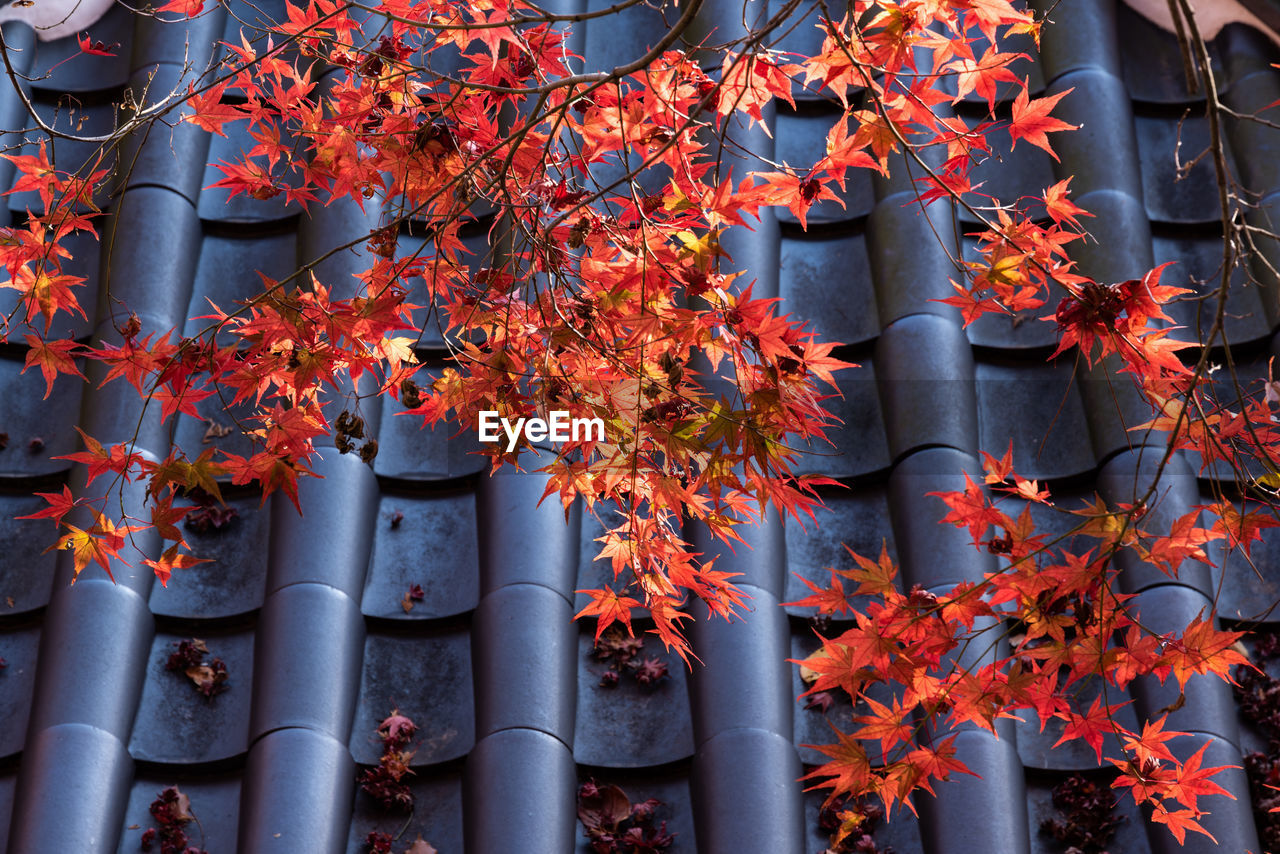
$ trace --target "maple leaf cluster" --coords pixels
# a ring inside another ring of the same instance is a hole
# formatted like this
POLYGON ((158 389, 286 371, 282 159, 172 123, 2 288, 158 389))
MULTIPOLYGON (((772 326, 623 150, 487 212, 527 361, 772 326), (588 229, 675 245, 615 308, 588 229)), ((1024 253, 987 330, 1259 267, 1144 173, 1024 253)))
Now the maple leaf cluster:
POLYGON ((663 803, 653 797, 633 804, 621 788, 612 784, 599 784, 593 779, 581 784, 577 794, 577 812, 594 854, 660 854, 674 843, 674 834, 667 833, 665 820, 655 828, 655 812, 663 803))
POLYGON ((1079 774, 1073 774, 1052 789, 1052 802, 1062 817, 1042 820, 1040 830, 1083 854, 1107 854, 1107 846, 1125 817, 1115 815, 1116 800, 1110 789, 1100 782, 1079 774))
POLYGON ((142 834, 140 846, 143 851, 151 851, 158 842, 160 854, 208 854, 203 848, 191 844, 185 827, 197 818, 191 811, 190 798, 175 785, 161 790, 151 804, 149 810, 157 826, 148 828, 142 834))
MULTIPOLYGON (((62 271, 70 237, 93 232, 106 170, 59 171, 45 152, 8 156, 18 176, 13 192, 35 192, 42 207, 0 234, 0 258, 19 309, 0 324, 0 340, 23 335, 27 363, 51 385, 96 361, 104 385, 122 381, 157 409, 162 425, 208 400, 251 411, 238 421, 253 451, 173 449, 159 460, 127 441, 107 446, 82 433, 86 494, 40 493, 49 506, 27 517, 52 519, 77 576, 94 563, 110 576, 134 534, 153 529, 166 545, 140 557, 162 582, 198 562, 180 528, 218 527, 233 517, 219 490, 227 481, 298 502, 298 479, 310 476, 321 438, 371 463, 379 449, 358 412, 380 395, 399 400, 405 417, 474 430, 481 411, 528 419, 556 411, 603 422, 606 435, 577 437, 552 451, 486 446, 492 467, 536 465, 565 512, 577 501, 603 523, 599 554, 614 574, 580 613, 623 650, 636 611, 649 616, 662 643, 688 661, 693 655, 682 629, 695 598, 726 620, 746 605, 746 593, 683 538, 692 522, 731 546, 768 513, 813 520, 825 478, 795 474, 801 449, 825 442, 840 352, 753 287, 727 254, 725 234, 784 207, 804 226, 815 203, 838 202, 851 169, 916 174, 918 202, 964 205, 979 219, 976 259, 963 261, 950 299, 968 325, 985 314, 1041 311, 1056 288, 1057 351, 1116 366, 1151 406, 1152 421, 1132 427, 1241 470, 1255 464, 1253 503, 1222 498, 1157 531, 1144 526, 1148 503, 1076 507, 1071 537, 1051 543, 1032 521, 1030 504, 1052 509, 1049 490, 1014 473, 1010 457, 985 459, 985 483, 942 495, 950 522, 1003 562, 999 572, 944 592, 901 588, 888 553, 838 570, 799 604, 851 622, 806 660, 812 697, 841 689, 855 702, 855 730, 820 748, 833 760, 807 775, 839 796, 879 796, 886 811, 965 767, 955 757, 955 728, 969 723, 988 730, 1020 709, 1063 723, 1063 740, 1082 739, 1117 769, 1116 781, 1178 837, 1201 829, 1199 798, 1221 793, 1200 758, 1173 759, 1162 717, 1131 732, 1114 721, 1115 703, 1079 708, 1073 690, 1095 676, 1122 690, 1138 677, 1226 676, 1241 659, 1211 613, 1161 637, 1144 629, 1115 582, 1121 552, 1175 574, 1186 560, 1208 562, 1211 542, 1244 554, 1276 520, 1267 510, 1280 490, 1280 393, 1273 381, 1232 398, 1208 384, 1208 340, 1195 367, 1183 362, 1192 345, 1172 338, 1165 306, 1188 290, 1161 282, 1165 265, 1127 282, 1099 283, 1079 274, 1066 249, 1087 234, 1065 178, 1033 199, 997 200, 972 179, 998 132, 1054 155, 1050 135, 1074 129, 1051 113, 1070 91, 1032 99, 1023 55, 999 47, 1011 36, 1039 37, 1042 20, 1006 0, 930 3, 854 0, 839 17, 815 15, 822 46, 810 56, 768 49, 800 4, 789 4, 765 25, 718 47, 680 44, 700 5, 692 0, 649 54, 610 71, 575 74, 568 22, 521 0, 382 0, 378 37, 368 40, 360 9, 332 0, 304 0, 268 33, 227 44, 224 63, 189 85, 183 120, 216 135, 238 125, 254 145, 217 169, 228 194, 310 207, 340 203, 378 208, 382 223, 331 252, 364 247, 370 264, 351 281, 321 281, 312 263, 236 305, 211 305, 202 335, 150 328, 125 305, 114 330, 85 344, 49 335, 61 313, 87 319, 77 295, 84 281, 62 271), (770 132, 769 113, 800 87, 841 107, 814 163, 771 163, 735 177, 722 154, 743 126, 770 132), (957 667, 956 650, 1016 624, 1008 653, 980 667, 957 667), (108 496, 87 491, 99 479, 143 493, 143 518, 109 513, 108 496), (446 345, 446 364, 427 366, 421 348, 430 323, 446 345), (986 114, 966 119, 945 107, 975 94, 986 114), (491 251, 472 257, 463 238, 482 233, 491 251), (886 705, 867 690, 885 683, 901 687, 886 705), (1026 503, 1009 512, 989 492, 1026 503)), ((386 806, 408 806, 409 721, 393 713, 380 730, 386 753, 360 782, 386 806)), ((658 848, 665 832, 626 829, 618 793, 598 786, 581 797, 596 828, 638 851, 658 848)), ((160 12, 198 15, 202 0, 172 0, 160 12)), ((634 671, 653 682, 666 667, 645 659, 634 671)))
POLYGON ((629 673, 640 686, 651 686, 669 675, 667 664, 657 657, 647 655, 641 658, 640 654, 643 649, 643 639, 623 633, 618 626, 613 626, 598 638, 593 649, 593 656, 597 661, 609 662, 609 668, 602 675, 600 684, 604 687, 617 687, 622 673, 629 673))
POLYGON ((997 721, 1023 709, 1034 711, 1042 728, 1055 718, 1064 724, 1058 744, 1079 738, 1119 772, 1112 786, 1129 789, 1136 803, 1150 806, 1153 820, 1167 825, 1181 843, 1187 830, 1204 833, 1198 799, 1212 794, 1234 797, 1210 779, 1223 768, 1201 768, 1205 745, 1186 760, 1178 760, 1165 743, 1183 734, 1163 729, 1168 714, 1132 732, 1115 719, 1123 703, 1105 703, 1099 695, 1086 710, 1075 698, 1086 681, 1098 678, 1122 692, 1139 676, 1172 677, 1182 690, 1194 674, 1212 674, 1229 680, 1231 668, 1246 661, 1235 646, 1242 633, 1220 630, 1202 613, 1183 632, 1158 636, 1145 629, 1128 604, 1134 595, 1118 592, 1116 556, 1127 549, 1174 575, 1185 559, 1209 562, 1202 546, 1226 533, 1192 526, 1199 509, 1172 524, 1172 533, 1160 539, 1128 523, 1129 517, 1099 499, 1078 509, 1054 508, 1049 491, 1016 475, 1010 450, 1001 460, 984 453, 985 486, 1022 499, 1020 514, 1012 515, 966 474, 966 489, 935 494, 950 507, 943 521, 968 531, 975 547, 1000 556, 1005 566, 979 583, 964 582, 944 593, 898 589, 896 568, 884 550, 877 562, 853 553, 853 568, 832 568, 827 588, 806 581, 815 593, 791 604, 818 608, 821 614, 851 615, 854 625, 833 637, 821 636, 822 648, 799 663, 815 676, 806 695, 839 688, 855 699, 856 730, 819 749, 832 759, 805 776, 831 791, 830 797, 876 793, 889 811, 919 788, 932 792, 932 781, 970 771, 955 758, 954 735, 962 725, 975 725, 995 735, 997 721), (1081 519, 1057 547, 1048 544, 1031 519, 1035 503, 1081 519), (1009 638, 1009 653, 981 666, 955 667, 954 657, 967 646, 996 647, 993 635, 1012 623, 1020 632, 1009 638), (877 700, 868 691, 885 683, 900 688, 889 705, 877 700), (874 765, 865 743, 876 743, 884 763, 874 765), (855 596, 870 597, 869 605, 855 607, 855 596))
MULTIPOLYGON (((1032 101, 1009 65, 1026 58, 994 48, 996 32, 1038 33, 1038 21, 1001 0, 930 7, 856 5, 842 20, 821 19, 823 47, 811 57, 762 49, 763 29, 720 51, 673 49, 697 10, 695 3, 649 55, 611 73, 574 75, 564 29, 532 5, 488 2, 425 8, 400 0, 381 4, 389 26, 366 44, 353 8, 328 0, 293 5, 271 35, 345 72, 319 85, 313 65, 290 60, 273 43, 241 36, 215 74, 190 85, 184 119, 215 134, 242 124, 255 144, 234 161, 215 164, 228 193, 308 205, 344 200, 381 206, 388 221, 352 243, 365 242, 373 264, 354 283, 320 281, 310 269, 280 281, 264 278, 261 293, 238 307, 213 305, 205 335, 180 339, 130 316, 115 339, 84 346, 30 334, 28 360, 51 382, 60 374, 80 375, 77 359, 104 363, 106 384, 122 378, 159 407, 162 422, 216 395, 225 404, 251 406, 252 455, 210 448, 193 460, 177 448, 158 464, 125 444, 72 455, 98 475, 145 483, 154 519, 106 519, 74 527, 65 514, 90 499, 55 495, 43 515, 68 528, 59 545, 74 552, 77 574, 94 561, 107 570, 131 532, 150 526, 172 543, 159 558, 143 557, 162 580, 195 562, 176 526, 175 494, 201 489, 218 499, 217 478, 297 498, 297 478, 309 475, 317 438, 333 434, 336 448, 372 459, 378 447, 349 408, 331 424, 326 406, 368 395, 392 395, 430 426, 445 420, 473 428, 482 410, 529 418, 554 409, 604 421, 606 436, 572 441, 536 460, 565 509, 577 500, 606 521, 600 556, 610 562, 617 585, 587 592, 600 630, 642 608, 665 645, 690 660, 681 626, 691 597, 726 619, 746 603, 732 576, 699 559, 681 533, 691 519, 728 544, 772 506, 798 520, 814 514, 821 477, 796 475, 799 448, 823 442, 833 419, 821 390, 847 362, 725 265, 724 230, 748 227, 765 206, 789 207, 801 221, 857 168, 887 173, 896 153, 944 147, 948 157, 923 195, 968 193, 971 166, 990 151, 984 135, 1007 124, 1011 138, 1048 148, 1047 134, 1068 127, 1048 114, 1062 95, 1032 101), (764 111, 779 99, 793 105, 797 85, 845 105, 817 162, 731 176, 714 141, 736 123, 767 125, 764 111), (415 350, 425 329, 420 310, 405 298, 420 279, 450 351, 449 366, 426 376, 415 350), (932 110, 953 75, 961 98, 974 91, 988 100, 993 116, 972 126, 932 110), (483 225, 498 253, 468 259, 461 235, 483 225), (996 85, 1021 86, 1011 122, 994 117, 996 85), (460 71, 450 76, 431 70, 436 51, 461 55, 460 71), (928 49, 940 74, 920 74, 912 55, 928 49), (595 176, 620 169, 626 179, 604 183, 595 176)), ((41 153, 12 158, 22 176, 15 190, 37 190, 54 218, 0 246, 32 320, 81 308, 57 263, 66 234, 92 228, 90 217, 63 213, 54 199, 90 198, 102 175, 80 179, 55 170, 41 153)), ((1061 238, 1042 229, 1039 249, 1020 248, 994 263, 1002 288, 1016 275, 1008 266, 1057 258, 1061 238)), ((522 454, 493 447, 493 466, 518 465, 522 454)), ((1020 221, 1007 219, 1000 240, 1021 244, 1020 221)), ((1054 216, 1074 217, 1065 198, 1053 206, 1054 216)), ((185 0, 161 11, 195 13, 185 0)))
POLYGON ((360 777, 361 788, 378 802, 385 810, 410 810, 413 805, 413 795, 403 778, 414 772, 408 767, 415 751, 406 750, 417 730, 415 723, 396 709, 378 725, 377 734, 383 745, 383 752, 378 765, 364 771, 360 777))
POLYGON ((207 699, 211 699, 217 694, 225 690, 229 674, 224 661, 219 657, 208 658, 209 652, 207 645, 203 640, 196 638, 180 640, 172 645, 177 649, 166 659, 165 670, 172 672, 180 672, 188 678, 196 690, 207 699))

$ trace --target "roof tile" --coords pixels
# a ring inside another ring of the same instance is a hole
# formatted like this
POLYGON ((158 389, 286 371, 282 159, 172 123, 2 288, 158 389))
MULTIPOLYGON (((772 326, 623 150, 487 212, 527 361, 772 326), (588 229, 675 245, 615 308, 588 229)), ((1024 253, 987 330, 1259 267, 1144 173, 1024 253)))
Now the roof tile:
POLYGON ((617 684, 611 687, 601 684, 604 673, 618 665, 594 656, 593 627, 585 623, 579 633, 577 655, 578 665, 574 757, 578 764, 612 769, 657 766, 688 759, 694 750, 690 721, 689 676, 684 664, 673 652, 663 650, 660 643, 650 635, 639 635, 647 641, 636 660, 656 659, 667 666, 667 676, 652 684, 642 685, 623 671, 617 684))
POLYGON ((412 767, 432 765, 464 757, 474 745, 474 715, 471 641, 466 624, 451 622, 433 625, 413 633, 372 631, 366 636, 359 699, 350 739, 350 750, 358 764, 377 765, 384 748, 375 733, 382 721, 395 709, 415 722, 418 728, 410 749, 414 750, 412 767))
POLYGON ((362 603, 362 612, 368 617, 414 622, 467 613, 477 606, 479 595, 478 566, 478 541, 474 492, 470 487, 462 486, 423 493, 382 491, 374 532, 374 541, 362 603), (423 598, 406 611, 402 599, 415 584, 422 588, 423 598))
POLYGON ((185 766, 220 761, 244 755, 248 748, 248 729, 252 679, 254 637, 251 631, 223 632, 202 631, 200 639, 209 647, 206 662, 216 658, 224 662, 229 675, 224 690, 210 697, 203 696, 194 682, 181 670, 169 670, 166 664, 184 637, 159 631, 154 638, 129 749, 134 760, 185 766))

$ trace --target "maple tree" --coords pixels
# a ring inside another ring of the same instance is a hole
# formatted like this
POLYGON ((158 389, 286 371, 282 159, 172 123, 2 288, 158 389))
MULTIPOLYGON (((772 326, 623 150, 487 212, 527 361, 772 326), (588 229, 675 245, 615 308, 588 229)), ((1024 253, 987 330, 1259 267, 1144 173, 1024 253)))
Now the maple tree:
MULTIPOLYGON (((87 282, 63 270, 72 236, 97 233, 96 191, 110 177, 99 159, 74 172, 53 167, 43 140, 34 154, 6 155, 19 174, 13 192, 36 191, 43 207, 0 235, 0 256, 20 302, 1 330, 26 342, 26 364, 47 382, 84 380, 83 363, 98 362, 102 385, 124 381, 167 421, 212 397, 253 412, 240 422, 257 447, 252 453, 174 448, 157 460, 128 441, 106 445, 82 433, 86 490, 42 493, 51 519, 78 575, 94 562, 109 574, 137 532, 152 528, 168 545, 141 558, 163 583, 198 561, 177 523, 223 505, 220 482, 282 492, 295 506, 322 437, 370 462, 377 448, 359 409, 389 394, 428 427, 447 423, 471 431, 485 410, 523 419, 558 410, 604 422, 606 437, 575 437, 550 453, 490 446, 492 467, 534 465, 547 477, 544 499, 582 505, 606 523, 599 556, 611 564, 616 584, 588 592, 598 640, 612 626, 631 635, 633 612, 648 614, 661 641, 689 661, 685 607, 694 597, 727 619, 747 601, 731 574, 701 560, 681 532, 693 521, 727 544, 770 511, 813 521, 826 478, 796 473, 802 448, 824 441, 835 420, 825 405, 844 360, 732 266, 723 241, 772 206, 788 208, 804 228, 815 203, 839 199, 851 170, 914 170, 920 204, 962 204, 982 223, 948 300, 969 324, 985 314, 1043 310, 1061 333, 1056 353, 1113 365, 1151 406, 1151 421, 1130 426, 1170 455, 1185 448, 1239 471, 1260 460, 1265 472, 1245 483, 1251 502, 1227 492, 1162 530, 1144 527, 1158 487, 1133 504, 1056 508, 1047 488, 1014 472, 1011 454, 984 457, 984 482, 939 495, 951 522, 1003 563, 998 571, 945 593, 902 589, 889 556, 855 558, 799 604, 851 621, 803 662, 814 694, 841 689, 858 703, 857 727, 822 749, 832 760, 806 776, 839 798, 879 796, 886 810, 966 767, 955 758, 955 728, 968 724, 990 730, 1022 708, 1065 723, 1063 740, 1081 740, 1117 769, 1116 782, 1179 838, 1202 829, 1202 798, 1225 794, 1199 752, 1177 760, 1162 718, 1131 732, 1116 721, 1117 703, 1078 704, 1077 688, 1092 677, 1123 690, 1144 674, 1185 684, 1196 673, 1225 677, 1244 660, 1209 612, 1173 635, 1147 629, 1116 584, 1122 554, 1175 574, 1217 540, 1247 556, 1272 517, 1280 471, 1275 465, 1274 387, 1221 396, 1208 381, 1211 347, 1221 343, 1229 275, 1223 274, 1214 322, 1197 346, 1170 338, 1164 306, 1185 293, 1162 265, 1126 283, 1097 283, 1077 272, 1066 250, 1087 234, 1065 178, 1034 199, 993 199, 971 180, 996 131, 1055 156, 1051 135, 1074 129, 1051 112, 1071 91, 1033 98, 1024 54, 1000 48, 1002 37, 1039 35, 1045 20, 1004 0, 850 3, 841 9, 789 0, 741 31, 693 38, 703 0, 682 0, 668 30, 644 55, 609 71, 576 72, 572 24, 637 5, 631 0, 595 12, 551 13, 525 0, 386 0, 375 5, 305 0, 268 32, 243 32, 221 62, 164 105, 214 135, 242 122, 255 144, 234 161, 215 164, 229 193, 313 208, 342 201, 381 209, 383 225, 330 252, 363 245, 372 261, 355 282, 321 281, 311 263, 238 305, 211 306, 200 336, 149 328, 126 306, 113 308, 116 333, 83 344, 50 334, 63 315, 86 317, 78 294, 87 282), (770 133, 769 109, 800 86, 842 107, 813 164, 768 163, 735 176, 725 153, 756 129, 770 133), (789 55, 767 45, 811 11, 823 41, 812 55, 789 55), (1050 539, 1032 520, 1031 504, 1075 515, 1071 535, 1050 539), (960 666, 957 651, 1004 633, 1009 649, 981 666, 960 666), (450 349, 444 367, 424 365, 416 349, 432 324, 450 349), (469 257, 461 236, 480 222, 488 226, 489 257, 469 257), (126 484, 140 485, 145 510, 126 513, 108 497, 126 484), (944 108, 973 94, 987 104, 987 116, 971 121, 944 108), (411 304, 409 281, 424 280, 429 307, 411 304), (868 692, 886 682, 901 689, 888 704, 868 692)), ((1182 3, 1207 87, 1219 182, 1226 185, 1212 74, 1189 7, 1182 3)), ((172 0, 160 16, 202 14, 203 0, 172 0)), ((1238 236, 1237 216, 1223 195, 1224 232, 1238 236)), ((113 49, 82 37, 83 53, 113 49)))

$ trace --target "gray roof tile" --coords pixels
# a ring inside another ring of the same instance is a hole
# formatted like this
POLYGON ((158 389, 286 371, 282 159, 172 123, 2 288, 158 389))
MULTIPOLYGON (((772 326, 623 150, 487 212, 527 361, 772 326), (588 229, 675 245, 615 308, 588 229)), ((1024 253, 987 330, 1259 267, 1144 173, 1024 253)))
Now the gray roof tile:
POLYGON ((207 660, 222 659, 229 674, 222 691, 207 699, 181 670, 168 670, 167 661, 186 637, 159 631, 154 638, 129 749, 135 760, 179 766, 198 765, 243 757, 248 748, 249 711, 252 704, 252 682, 254 635, 249 631, 227 632, 201 631, 200 639, 208 646, 207 660))
POLYGON ((434 765, 463 757, 473 748, 475 719, 470 636, 466 624, 454 621, 434 624, 408 634, 400 630, 370 633, 365 640, 360 692, 349 747, 357 763, 376 766, 384 749, 374 732, 394 708, 417 723, 412 767, 434 765))
POLYGON ((610 769, 609 776, 612 781, 612 769, 658 766, 688 759, 694 750, 690 720, 689 675, 682 661, 673 653, 664 651, 656 639, 649 638, 639 658, 656 658, 667 665, 668 676, 651 685, 642 685, 632 678, 621 678, 613 688, 601 684, 604 673, 615 665, 594 656, 594 625, 587 623, 582 626, 578 639, 577 710, 574 743, 574 757, 578 764, 610 769))

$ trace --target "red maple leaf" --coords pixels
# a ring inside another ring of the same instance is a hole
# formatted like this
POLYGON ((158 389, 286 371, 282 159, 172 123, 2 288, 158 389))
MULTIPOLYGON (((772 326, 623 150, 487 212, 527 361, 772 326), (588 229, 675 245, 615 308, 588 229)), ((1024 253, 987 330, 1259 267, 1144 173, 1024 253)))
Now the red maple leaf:
POLYGON ((1025 80, 1023 87, 1015 99, 1012 109, 1012 119, 1008 128, 1011 139, 1011 151, 1015 148, 1018 140, 1023 139, 1047 152, 1056 160, 1058 159, 1047 138, 1046 133, 1075 129, 1079 127, 1048 116, 1059 101, 1075 89, 1068 89, 1055 95, 1030 101, 1025 80))

